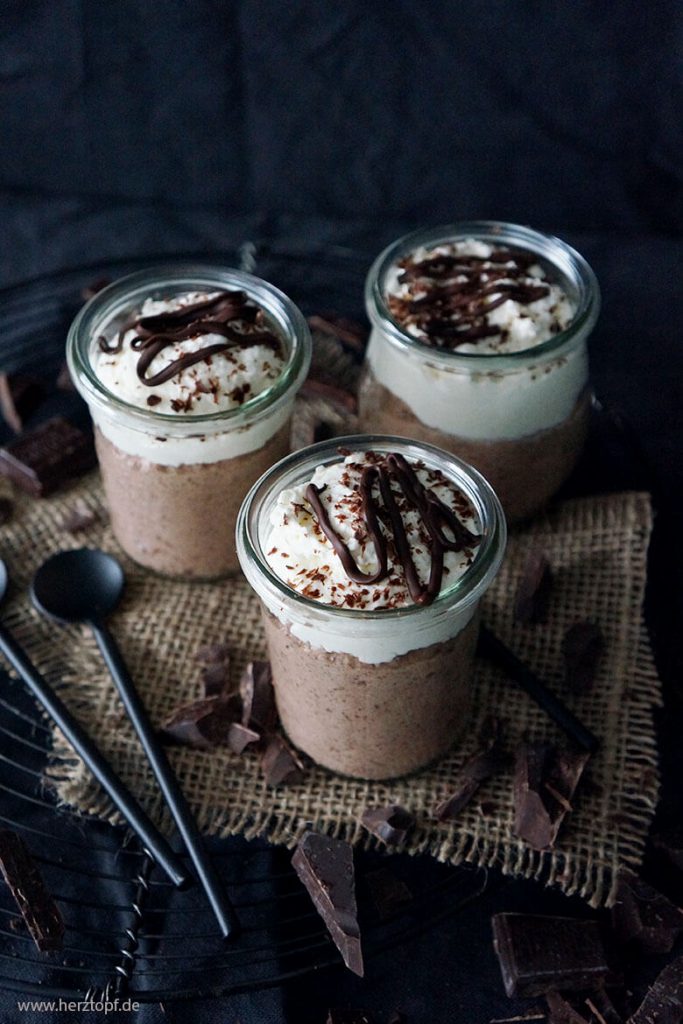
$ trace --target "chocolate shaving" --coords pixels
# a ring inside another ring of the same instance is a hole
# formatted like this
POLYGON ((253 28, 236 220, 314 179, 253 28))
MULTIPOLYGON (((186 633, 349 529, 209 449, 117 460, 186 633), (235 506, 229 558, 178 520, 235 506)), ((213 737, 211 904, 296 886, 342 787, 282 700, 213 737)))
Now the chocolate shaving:
POLYGON ((3 829, 0 833, 0 870, 36 946, 41 951, 53 951, 62 949, 65 926, 59 908, 48 891, 39 869, 22 838, 17 833, 3 829))
POLYGON ((558 917, 503 913, 492 916, 494 948, 499 960, 505 990, 508 997, 524 997, 542 995, 552 991, 574 991, 589 990, 600 986, 610 973, 597 922, 558 917))
POLYGON ((604 637, 598 624, 588 621, 580 621, 569 628, 563 637, 561 649, 565 664, 565 681, 570 688, 577 692, 586 692, 591 688, 596 676, 598 664, 604 648, 604 637))
POLYGON ((385 920, 393 916, 408 904, 413 902, 413 895, 407 885, 388 868, 383 867, 364 874, 364 881, 369 891, 380 920, 385 920))
POLYGON ((355 879, 352 848, 348 842, 309 832, 302 837, 292 858, 292 864, 300 880, 306 888, 316 909, 322 918, 347 967, 362 978, 364 972, 355 891, 355 879))
POLYGON ((276 787, 283 784, 294 784, 301 781, 304 771, 304 765, 280 734, 274 734, 269 740, 261 759, 261 766, 267 786, 276 787))
POLYGON ((487 730, 487 734, 482 740, 481 748, 469 758, 462 767, 455 788, 449 797, 437 806, 434 815, 439 821, 451 820, 457 816, 471 801, 483 782, 499 772, 506 762, 502 747, 498 723, 491 723, 487 730))
POLYGON ((544 743, 521 744, 516 761, 514 783, 514 798, 515 810, 514 833, 536 850, 552 849, 566 814, 571 810, 571 801, 577 786, 590 755, 584 751, 554 748, 544 743))
POLYGON ((379 516, 389 520, 391 535, 410 595, 415 604, 431 605, 441 589, 445 551, 461 551, 479 543, 482 538, 471 533, 454 512, 429 489, 423 486, 413 469, 400 453, 390 453, 376 463, 362 467, 359 491, 364 527, 373 545, 378 567, 374 572, 365 573, 360 570, 347 545, 336 532, 320 499, 321 490, 312 483, 306 488, 305 495, 321 529, 337 554, 349 579, 357 583, 370 585, 381 581, 389 575, 386 538, 379 525, 379 516), (413 560, 411 548, 392 486, 392 480, 398 484, 408 505, 418 512, 430 537, 431 563, 428 582, 424 585, 420 580, 413 560), (382 505, 376 501, 373 489, 375 482, 379 487, 382 505), (452 540, 444 531, 452 533, 452 540))
POLYGON ((68 510, 61 523, 62 528, 68 532, 73 534, 81 532, 86 530, 93 526, 98 520, 97 513, 82 502, 79 502, 68 510))
POLYGON ((10 375, 6 373, 0 373, 0 411, 4 420, 14 432, 20 433, 24 426, 25 421, 39 406, 45 397, 45 388, 41 381, 34 378, 22 375, 10 375))
POLYGON ((516 591, 514 605, 514 613, 515 621, 522 623, 542 623, 546 621, 553 582, 553 576, 549 561, 543 552, 532 550, 528 553, 516 591))
POLYGON ((527 280, 529 268, 538 257, 526 251, 499 248, 486 257, 439 253, 420 259, 411 254, 400 261, 399 284, 409 286, 406 295, 386 295, 386 302, 392 317, 402 328, 418 335, 425 344, 444 349, 457 349, 461 344, 499 335, 504 331, 500 326, 488 323, 486 316, 509 299, 528 305, 550 294, 549 285, 532 283, 527 280))
POLYGON ((166 719, 161 728, 163 735, 178 743, 202 750, 208 750, 220 744, 228 744, 231 725, 239 720, 240 712, 239 701, 234 698, 226 698, 218 696, 200 699, 179 707, 166 719))
POLYGON ((93 468, 96 463, 96 457, 92 436, 74 426, 62 417, 54 417, 14 440, 0 450, 0 473, 12 480, 17 486, 35 497, 41 497, 50 494, 69 480, 93 468))
POLYGON ((385 807, 367 809, 362 815, 361 824, 371 833, 388 845, 398 845, 404 841, 408 831, 415 825, 415 819, 408 811, 398 805, 393 804, 385 807))
POLYGON ((242 723, 263 733, 270 733, 275 726, 277 720, 270 662, 257 660, 247 664, 240 679, 239 690, 243 706, 242 723))
POLYGON ((683 956, 680 956, 662 970, 648 991, 640 1006, 628 1019, 627 1024, 679 1024, 683 1018, 683 956))
POLYGON ((668 898, 628 869, 622 869, 618 874, 615 901, 611 912, 614 931, 622 944, 632 944, 648 953, 665 953, 671 950, 677 937, 683 930, 683 910, 673 904, 668 898))

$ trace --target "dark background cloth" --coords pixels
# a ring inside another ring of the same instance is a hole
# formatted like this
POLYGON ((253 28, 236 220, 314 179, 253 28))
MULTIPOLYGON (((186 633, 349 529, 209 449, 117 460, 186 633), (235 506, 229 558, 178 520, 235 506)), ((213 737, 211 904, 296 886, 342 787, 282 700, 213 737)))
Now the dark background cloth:
MULTIPOLYGON (((108 259, 235 252, 246 241, 257 243, 257 271, 285 288, 308 312, 327 308, 362 317, 362 289, 348 287, 332 254, 367 266, 380 248, 407 229, 477 217, 519 221, 564 237, 588 257, 601 283, 605 305, 590 348, 596 392, 626 423, 617 433, 599 427, 571 491, 650 485, 658 505, 648 601, 648 619, 668 702, 660 727, 665 784, 660 823, 680 818, 680 624, 683 565, 679 510, 683 501, 683 294, 683 159, 681 86, 683 7, 675 0, 653 2, 461 0, 456 5, 410 2, 226 0, 5 0, 0 10, 0 287, 66 268, 92 264, 95 273, 108 259)), ((493 910, 531 908, 572 913, 577 907, 528 883, 501 882, 459 916, 392 954, 376 957, 363 984, 337 969, 260 995, 145 1010, 140 1021, 323 1022, 328 1003, 405 1010, 408 1024, 473 1023, 518 1013, 504 997, 491 947, 489 917, 493 910)), ((21 1020, 14 995, 0 996, 0 1019, 21 1020)), ((5 327, 4 361, 14 367, 22 362, 5 327)), ((4 796, 2 815, 19 813, 4 796)))

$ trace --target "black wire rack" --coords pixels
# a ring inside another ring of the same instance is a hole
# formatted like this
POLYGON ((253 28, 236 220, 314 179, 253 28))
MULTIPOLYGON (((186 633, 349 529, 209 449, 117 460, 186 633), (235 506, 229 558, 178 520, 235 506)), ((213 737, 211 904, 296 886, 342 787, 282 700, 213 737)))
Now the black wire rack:
MULTIPOLYGON (((340 957, 290 865, 290 853, 259 840, 248 842, 240 838, 210 841, 211 854, 234 899, 243 928, 234 942, 223 943, 209 909, 196 888, 181 894, 165 881, 127 829, 110 826, 57 807, 43 777, 52 733, 22 685, 0 671, 0 827, 20 831, 40 866, 48 887, 60 905, 67 926, 61 953, 38 953, 5 886, 0 886, 0 988, 50 998, 132 998, 142 1002, 223 995, 278 984, 313 970, 340 964, 340 957)), ((424 862, 416 873, 410 858, 366 851, 356 855, 364 954, 369 963, 374 955, 443 922, 484 891, 488 883, 485 872, 424 862), (405 902, 386 917, 372 902, 374 872, 389 868, 394 879, 407 885, 405 902)), ((166 257, 81 268, 32 281, 0 293, 3 316, 0 369, 37 372, 53 380, 61 364, 66 329, 81 302, 80 289, 101 276, 117 277, 140 266, 170 261, 166 257)), ((203 256, 252 269, 285 288, 310 312, 334 309, 346 315, 358 315, 364 274, 371 258, 345 248, 293 251, 247 243, 237 253, 203 256), (290 286, 293 279, 305 285, 299 294, 290 286)), ((55 394, 48 400, 43 416, 61 411, 84 416, 73 395, 55 394)))

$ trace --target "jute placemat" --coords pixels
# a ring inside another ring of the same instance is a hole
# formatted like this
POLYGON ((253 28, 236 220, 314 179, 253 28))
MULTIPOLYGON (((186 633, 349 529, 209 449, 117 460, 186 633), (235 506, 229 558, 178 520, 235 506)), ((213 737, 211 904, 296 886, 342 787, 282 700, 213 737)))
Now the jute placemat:
MULTIPOLYGON (((583 897, 593 906, 609 903, 618 867, 639 864, 658 793, 657 755, 652 710, 660 700, 660 689, 642 619, 647 547, 652 523, 649 497, 638 492, 569 501, 512 537, 503 569, 485 601, 485 618, 498 634, 550 684, 603 741, 603 749, 593 758, 554 852, 534 852, 513 836, 512 772, 490 779, 455 822, 438 824, 431 812, 449 793, 462 763, 473 751, 481 723, 493 710, 502 720, 510 749, 523 737, 561 739, 555 727, 527 696, 486 663, 477 662, 475 719, 464 746, 416 777, 384 784, 349 780, 312 767, 301 784, 272 790, 264 784, 255 754, 237 756, 222 748, 209 753, 174 747, 169 753, 203 830, 222 835, 241 833, 292 846, 308 826, 367 845, 376 843, 358 824, 366 806, 399 803, 415 813, 418 822, 404 846, 410 854, 426 853, 445 862, 499 866, 505 873, 537 878, 583 897), (564 686, 560 641, 567 627, 587 617, 601 624, 607 648, 592 692, 576 698, 564 686), (513 592, 529 547, 540 547, 549 555, 556 577, 547 625, 513 625, 513 592)), ((41 560, 57 550, 82 544, 111 550, 124 560, 128 582, 125 600, 110 622, 155 723, 160 723, 176 705, 200 695, 199 670, 194 657, 200 645, 223 640, 232 648, 235 682, 248 659, 265 656, 258 604, 244 580, 201 585, 169 582, 146 573, 122 556, 108 526, 97 473, 52 500, 19 502, 13 521, 0 529, 2 552, 15 583, 3 617, 100 745, 128 785, 155 818, 167 825, 157 788, 91 638, 80 628, 60 628, 41 619, 30 605, 25 589, 41 560), (98 522, 76 539, 65 531, 61 522, 78 501, 98 512, 98 522)), ((109 802, 56 730, 46 778, 63 804, 110 821, 118 820, 109 802)))

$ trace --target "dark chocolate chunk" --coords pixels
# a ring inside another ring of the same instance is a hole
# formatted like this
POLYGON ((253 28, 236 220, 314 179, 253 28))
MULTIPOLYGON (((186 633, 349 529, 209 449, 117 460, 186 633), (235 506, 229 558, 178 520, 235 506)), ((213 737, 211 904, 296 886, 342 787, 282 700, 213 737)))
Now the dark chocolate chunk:
POLYGON ((537 850, 552 848, 566 814, 572 810, 571 801, 589 757, 587 752, 564 749, 556 749, 545 743, 531 743, 520 746, 516 762, 514 782, 515 834, 537 850))
POLYGON ((21 488, 36 497, 47 495, 69 480, 93 468, 96 462, 95 451, 92 436, 74 426, 62 417, 55 417, 17 438, 0 450, 0 472, 21 488))
POLYGON ((269 733, 275 726, 277 718, 274 696, 270 663, 266 661, 253 661, 248 664, 242 674, 239 687, 243 705, 243 712, 242 723, 265 733, 269 733))
POLYGON ((104 276, 83 287, 81 291, 81 295, 84 301, 87 301, 111 283, 111 278, 104 276))
POLYGON ((68 510, 62 521, 61 525, 63 529, 70 533, 77 533, 88 529, 94 525, 98 520, 97 513, 91 509, 83 502, 79 502, 68 510))
POLYGON ((552 991, 547 993, 546 998, 548 1006, 548 1024, 592 1024, 590 1017, 580 1012, 570 1001, 567 996, 560 993, 552 991))
POLYGON ((3 525, 7 523, 12 519, 14 511, 14 503, 8 498, 0 497, 0 525, 3 525))
POLYGON ((68 367, 67 363, 63 362, 60 367, 56 381, 56 385, 59 390, 70 392, 74 392, 76 389, 68 367))
POLYGON ((482 746, 462 767, 454 790, 448 798, 438 805, 434 813, 436 818, 440 821, 453 819, 469 804, 483 782, 498 772, 506 763, 500 740, 499 724, 492 722, 486 729, 486 734, 482 739, 482 746))
POLYGON ((41 404, 45 396, 45 387, 41 381, 25 375, 11 375, 4 373, 0 373, 0 411, 5 422, 17 433, 21 432, 25 421, 41 404))
POLYGON ((546 622, 553 581, 552 571, 547 557, 543 552, 532 550, 527 555, 516 590, 514 606, 514 617, 517 622, 526 623, 537 623, 546 622))
POLYGON ((359 409, 356 396, 350 392, 330 383, 314 378, 308 377, 300 389, 300 396, 305 397, 322 399, 344 412, 355 415, 359 409))
POLYGON ((47 889, 38 867, 22 838, 17 833, 3 829, 0 833, 0 867, 3 877, 15 900, 34 943, 40 951, 54 951, 62 948, 64 932, 64 923, 59 909, 47 889))
POLYGON ((652 845, 676 868, 683 871, 683 828, 678 827, 674 827, 657 834, 652 837, 652 845))
POLYGON ((347 967, 362 978, 364 973, 355 892, 355 880, 352 849, 349 843, 308 831, 300 840, 292 859, 292 864, 324 922, 347 967))
POLYGON ((220 744, 228 744, 231 724, 238 721, 240 716, 239 702, 233 699, 218 696, 200 699, 177 708, 162 725, 162 733, 175 742, 195 748, 207 750, 220 744))
POLYGON ((385 920, 398 912, 405 906, 413 901, 413 895, 407 885, 388 868, 383 867, 365 874, 364 879, 378 913, 380 920, 385 920))
POLYGON ((197 652, 196 658, 202 667, 201 671, 202 683, 205 697, 227 695, 231 689, 231 657, 230 648, 225 643, 215 643, 202 646, 197 652))
POLYGON ((353 1009, 345 1009, 331 1008, 328 1012, 326 1024, 371 1024, 372 1019, 370 1015, 363 1010, 353 1009))
POLYGON ((346 346, 359 354, 363 353, 367 344, 368 332, 367 328, 357 322, 344 318, 330 315, 324 316, 313 315, 308 318, 308 322, 310 329, 336 338, 346 346))
POLYGON ((241 754, 248 745, 256 743, 261 739, 260 733, 245 726, 240 722, 232 722, 229 727, 227 739, 227 744, 233 752, 241 754))
POLYGON ((292 784, 301 781, 304 769, 303 764, 281 735, 275 734, 270 737, 268 744, 262 756, 261 765, 266 784, 274 787, 283 784, 292 784))
POLYGON ((492 919, 494 947, 499 960, 506 994, 510 997, 542 995, 551 991, 577 991, 595 989, 610 974, 597 923, 591 920, 504 913, 495 915, 492 919))
POLYGON ((621 944, 631 943, 648 953, 665 953, 671 950, 677 936, 683 929, 683 910, 676 906, 664 895, 627 869, 622 869, 618 874, 615 902, 612 908, 612 925, 621 944))
POLYGON ((565 681, 572 690, 582 692, 589 690, 594 682, 599 661, 604 648, 604 638, 600 627, 595 623, 588 621, 582 621, 576 623, 567 630, 562 641, 562 652, 565 663, 565 681))
POLYGON ((680 956, 662 970, 649 990, 640 1006, 628 1019, 627 1024, 679 1024, 683 1019, 683 956, 680 956))
POLYGON ((398 805, 389 805, 384 807, 366 809, 361 818, 361 824, 370 832, 388 845, 396 845, 404 841, 407 833, 415 823, 414 817, 406 810, 398 805))

